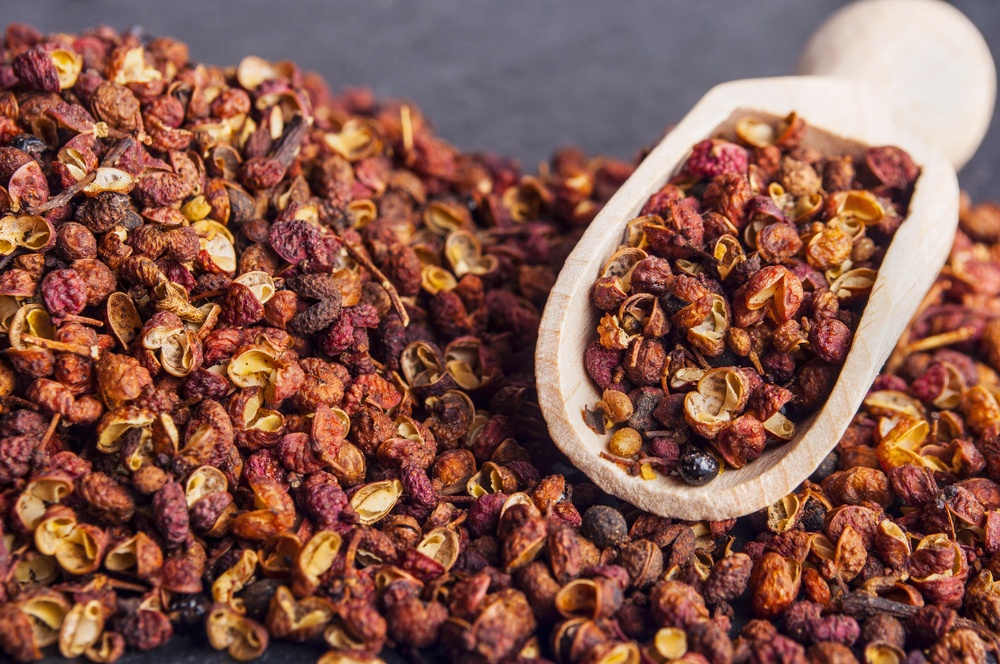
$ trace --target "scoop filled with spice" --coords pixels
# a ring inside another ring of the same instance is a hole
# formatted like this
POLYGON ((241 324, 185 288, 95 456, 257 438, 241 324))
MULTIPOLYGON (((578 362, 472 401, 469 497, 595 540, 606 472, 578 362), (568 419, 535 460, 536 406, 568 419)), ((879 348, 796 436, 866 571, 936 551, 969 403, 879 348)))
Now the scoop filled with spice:
POLYGON ((539 401, 551 435, 570 460, 604 490, 651 512, 691 520, 732 518, 766 507, 794 489, 815 470, 844 433, 872 382, 945 261, 959 217, 956 171, 978 146, 993 108, 995 69, 981 35, 959 11, 939 1, 872 0, 848 7, 816 31, 800 63, 803 76, 729 82, 712 89, 651 153, 596 218, 563 267, 543 314, 536 355, 539 401))

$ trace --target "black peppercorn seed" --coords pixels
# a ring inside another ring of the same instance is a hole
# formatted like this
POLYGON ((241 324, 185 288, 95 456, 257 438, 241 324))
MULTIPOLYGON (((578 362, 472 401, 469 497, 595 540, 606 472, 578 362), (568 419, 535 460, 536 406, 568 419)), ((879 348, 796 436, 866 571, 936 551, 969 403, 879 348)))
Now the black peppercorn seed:
POLYGON ((678 475, 688 484, 694 486, 702 486, 718 476, 721 467, 717 458, 705 451, 693 446, 687 446, 682 450, 677 467, 678 475))

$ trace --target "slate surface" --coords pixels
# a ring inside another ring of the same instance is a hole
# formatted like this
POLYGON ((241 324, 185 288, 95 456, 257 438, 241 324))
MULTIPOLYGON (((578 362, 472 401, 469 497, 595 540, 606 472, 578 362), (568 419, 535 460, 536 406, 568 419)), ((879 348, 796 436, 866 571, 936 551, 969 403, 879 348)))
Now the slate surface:
MULTIPOLYGON (((417 102, 442 135, 464 151, 489 150, 515 157, 530 171, 558 146, 576 144, 589 153, 629 157, 653 142, 713 85, 731 79, 789 74, 809 33, 845 0, 712 0, 620 0, 613 2, 554 0, 422 0, 375 0, 349 2, 341 0, 131 0, 0 0, 0 21, 26 21, 45 31, 73 31, 103 23, 122 29, 139 24, 153 34, 169 34, 190 44, 192 57, 209 63, 235 64, 246 54, 297 61, 304 67, 322 72, 334 87, 367 85, 381 96, 404 96, 417 102)), ((995 113, 989 134, 976 156, 960 174, 960 183, 977 200, 1000 197, 1000 121, 995 113)), ((123 658, 125 664, 225 662, 228 658, 182 636, 166 650, 123 658)), ((982 30, 995 54, 1000 45, 1000 4, 993 0, 953 0, 982 30)), ((278 643, 260 662, 312 661, 314 650, 278 643)))

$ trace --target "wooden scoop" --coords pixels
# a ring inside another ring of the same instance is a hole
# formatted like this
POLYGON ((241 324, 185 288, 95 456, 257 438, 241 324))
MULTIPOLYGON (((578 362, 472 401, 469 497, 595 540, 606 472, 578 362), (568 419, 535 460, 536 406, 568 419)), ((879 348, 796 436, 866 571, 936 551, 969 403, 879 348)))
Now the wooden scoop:
POLYGON ((689 520, 722 520, 766 508, 795 489, 838 443, 873 381, 948 256, 958 219, 959 191, 954 169, 971 156, 989 125, 995 93, 995 69, 983 37, 961 13, 939 0, 872 0, 851 5, 832 17, 812 38, 799 68, 804 73, 831 72, 842 78, 807 76, 736 81, 713 87, 649 155, 594 220, 566 262, 551 293, 542 317, 536 353, 538 399, 552 438, 569 459, 603 490, 653 513, 689 520), (598 310, 590 302, 591 288, 603 264, 621 243, 627 221, 637 217, 644 203, 683 163, 694 144, 709 136, 733 136, 735 121, 750 114, 773 122, 795 110, 811 129, 803 143, 829 154, 861 154, 866 146, 895 145, 909 152, 921 169, 907 216, 886 254, 841 373, 824 407, 809 421, 799 424, 799 432, 790 443, 768 447, 760 458, 737 470, 727 468, 715 479, 701 487, 689 486, 678 478, 659 475, 649 481, 631 475, 599 454, 607 449, 609 435, 597 435, 583 422, 584 407, 595 405, 602 395, 582 365, 585 348, 595 337, 598 310), (895 107, 879 93, 889 90, 895 107))

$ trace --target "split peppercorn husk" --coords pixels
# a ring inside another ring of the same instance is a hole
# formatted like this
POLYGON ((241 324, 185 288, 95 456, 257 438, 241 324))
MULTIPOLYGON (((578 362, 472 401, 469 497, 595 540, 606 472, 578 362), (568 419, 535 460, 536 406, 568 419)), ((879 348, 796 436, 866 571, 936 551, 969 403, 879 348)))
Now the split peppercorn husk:
MULTIPOLYGON (((191 64, 183 44, 99 29, 74 38, 11 25, 5 35, 0 94, 0 255, 0 408, 0 650, 18 662, 56 653, 102 662, 167 645, 175 630, 205 633, 209 645, 245 662, 280 640, 311 644, 323 663, 376 662, 385 650, 452 661, 660 662, 984 661, 997 642, 995 512, 1000 506, 991 429, 995 355, 991 329, 1000 216, 995 205, 966 208, 955 255, 874 393, 897 392, 868 404, 832 459, 843 469, 738 522, 676 523, 618 503, 575 474, 561 474, 534 401, 531 342, 549 285, 578 233, 631 170, 629 165, 563 150, 535 177, 497 156, 462 154, 435 137, 415 107, 354 91, 337 96, 293 65, 248 58, 233 70, 191 64), (927 423, 929 439, 891 437, 906 415, 927 423), (877 445, 885 438, 905 443, 891 448, 908 462, 881 467, 877 445)), ((635 409, 612 397, 616 417, 635 409)))
POLYGON ((583 359, 588 374, 603 391, 603 400, 583 417, 599 435, 623 422, 612 436, 605 459, 647 479, 655 478, 654 469, 700 486, 717 477, 723 463, 738 469, 760 457, 767 444, 782 444, 794 438, 797 423, 822 406, 846 358, 885 250, 906 215, 919 170, 907 153, 893 146, 859 148, 824 155, 812 147, 807 122, 793 113, 777 123, 748 115, 736 122, 734 132, 698 142, 674 176, 644 204, 639 217, 627 222, 624 242, 606 262, 591 292, 593 305, 603 314, 583 359), (645 445, 621 445, 624 431, 633 440, 641 433, 645 445), (619 407, 626 394, 631 408, 619 407))

